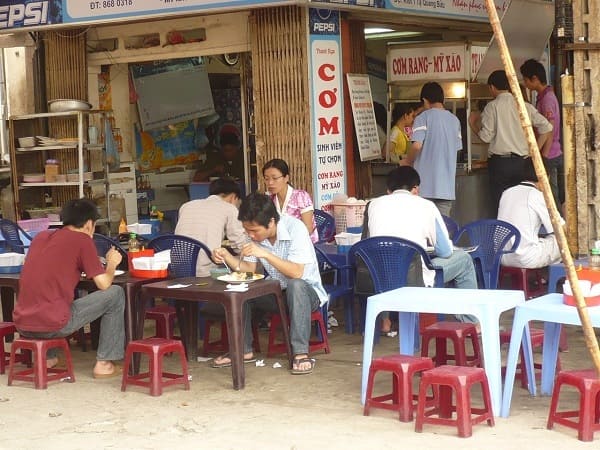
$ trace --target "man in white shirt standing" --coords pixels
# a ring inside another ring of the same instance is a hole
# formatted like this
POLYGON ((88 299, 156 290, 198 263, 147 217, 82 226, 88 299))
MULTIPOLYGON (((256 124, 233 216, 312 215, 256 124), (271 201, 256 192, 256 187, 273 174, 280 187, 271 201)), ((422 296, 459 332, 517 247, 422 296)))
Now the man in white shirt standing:
POLYGON ((524 268, 541 268, 560 261, 561 256, 548 211, 542 192, 538 189, 537 178, 531 159, 525 161, 520 183, 506 190, 501 197, 498 213, 498 218, 512 224, 519 230, 521 237, 519 245, 515 252, 503 255, 501 265, 524 268), (539 237, 540 229, 542 224, 548 234, 543 237, 539 237))
MULTIPOLYGON (((521 173, 525 159, 529 157, 529 148, 521 125, 516 101, 511 92, 508 80, 504 70, 498 70, 491 73, 487 82, 494 100, 487 104, 482 113, 474 112, 469 116, 469 123, 473 131, 484 143, 489 143, 488 152, 488 169, 492 206, 493 211, 497 211, 500 198, 504 191, 515 184, 514 175, 521 173)), ((530 104, 526 102, 526 107, 533 126, 537 133, 537 142, 539 149, 543 148, 544 144, 552 135, 552 124, 530 104)))
MULTIPOLYGON (((417 171, 409 166, 402 166, 391 171, 387 178, 387 188, 388 194, 377 198, 370 202, 368 223, 369 237, 384 236, 394 236, 412 241, 426 249, 429 245, 434 247, 433 265, 442 268, 445 282, 455 281, 457 288, 478 289, 475 270, 470 255, 463 250, 453 249, 453 245, 440 212, 434 203, 419 196, 420 177, 417 171)), ((423 267, 423 279, 426 286, 433 286, 435 275, 433 271, 423 267)))

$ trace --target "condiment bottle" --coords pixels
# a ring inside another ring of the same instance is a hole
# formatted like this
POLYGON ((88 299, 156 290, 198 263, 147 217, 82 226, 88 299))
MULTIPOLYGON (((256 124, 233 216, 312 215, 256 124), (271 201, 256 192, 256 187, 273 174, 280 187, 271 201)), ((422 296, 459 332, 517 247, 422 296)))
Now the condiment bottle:
POLYGON ((128 250, 130 253, 133 252, 139 252, 140 250, 140 245, 138 240, 137 239, 136 233, 130 233, 130 237, 128 243, 128 250))
POLYGON ((49 183, 52 182, 56 182, 56 177, 59 173, 59 163, 57 159, 47 159, 45 165, 45 181, 49 183))
POLYGON ((592 248, 591 251, 588 261, 589 263, 589 268, 593 270, 600 270, 600 249, 598 248, 592 248))
POLYGON ((127 233, 127 225, 126 221, 124 217, 122 217, 118 228, 118 233, 121 234, 127 233))

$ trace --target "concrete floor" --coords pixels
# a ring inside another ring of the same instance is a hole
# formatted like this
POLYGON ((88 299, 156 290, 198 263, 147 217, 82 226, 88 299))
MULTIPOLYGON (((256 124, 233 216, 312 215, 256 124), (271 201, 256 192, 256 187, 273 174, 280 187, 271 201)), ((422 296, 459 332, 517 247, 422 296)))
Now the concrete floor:
MULTIPOLYGON (((546 427, 550 397, 531 398, 527 391, 515 385, 511 414, 509 419, 496 418, 496 426, 491 428, 484 424, 475 426, 472 438, 458 438, 454 428, 426 425, 422 433, 414 433, 414 423, 401 423, 394 412, 374 409, 369 417, 363 417, 360 401, 362 338, 359 334, 345 335, 341 324, 330 336, 332 350, 330 354, 316 354, 317 366, 313 375, 293 376, 287 372, 283 358, 266 358, 264 367, 246 365, 246 388, 240 392, 232 390, 230 369, 211 369, 208 362, 191 362, 191 391, 185 391, 178 387, 168 387, 161 397, 151 398, 143 388, 131 387, 124 393, 120 391, 120 379, 94 380, 91 373, 95 354, 89 351, 85 353, 74 343, 71 348, 75 363, 76 383, 54 382, 45 390, 36 390, 20 381, 8 388, 6 375, 0 375, 0 449, 80 449, 87 448, 146 449, 179 448, 225 449, 360 449, 364 448, 483 449, 514 449, 522 447, 555 448, 597 448, 597 443, 583 443, 577 440, 575 431, 558 425, 550 432, 546 427), (272 368, 278 360, 285 368, 272 368)), ((564 369, 592 367, 579 327, 568 327, 570 351, 560 355, 564 369)), ((397 352, 397 339, 384 337, 375 350, 375 356, 397 352)), ((389 377, 381 376, 377 384, 381 392, 391 385, 389 377)), ((176 356, 167 357, 167 367, 176 370, 176 356)), ((577 405, 576 395, 568 394, 566 404, 577 405)), ((261 340, 265 349, 267 333, 261 331, 261 340)), ((510 326, 510 316, 503 317, 503 323, 510 326)), ((595 440, 600 443, 600 432, 595 440)), ((341 310, 335 316, 342 317, 341 310)))

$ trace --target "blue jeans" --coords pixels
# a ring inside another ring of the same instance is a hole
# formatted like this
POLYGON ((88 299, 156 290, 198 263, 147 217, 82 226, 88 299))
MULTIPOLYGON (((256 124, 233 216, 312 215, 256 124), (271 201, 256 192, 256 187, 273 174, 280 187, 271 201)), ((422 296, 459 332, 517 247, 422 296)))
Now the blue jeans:
MULTIPOLYGON (((95 291, 83 297, 75 299, 71 306, 71 316, 68 322, 61 330, 50 332, 35 332, 18 330, 20 334, 26 337, 46 339, 45 338, 67 337, 85 325, 101 317, 101 322, 97 360, 104 361, 123 360, 125 340, 124 315, 125 296, 122 287, 114 285, 107 289, 95 291)), ((54 357, 57 353, 49 351, 48 358, 54 357)))
MULTIPOLYGON (((476 273, 472 258, 467 252, 458 249, 453 251, 452 255, 448 258, 436 257, 432 258, 432 262, 434 266, 442 268, 443 271, 444 283, 455 281, 456 288, 465 289, 478 289, 476 273)), ((472 316, 468 315, 456 315, 457 319, 462 322, 468 322, 477 323, 476 319, 472 316)))
MULTIPOLYGON (((315 290, 305 281, 301 279, 289 279, 287 288, 283 293, 284 300, 287 305, 290 322, 290 338, 293 355, 304 354, 308 354, 309 348, 309 340, 311 332, 311 322, 310 317, 312 312, 320 309, 320 300, 315 290)), ((258 310, 265 311, 278 312, 277 304, 274 295, 269 295, 255 299, 248 303, 252 306, 244 308, 244 353, 250 353, 253 351, 251 321, 251 311, 258 310)))

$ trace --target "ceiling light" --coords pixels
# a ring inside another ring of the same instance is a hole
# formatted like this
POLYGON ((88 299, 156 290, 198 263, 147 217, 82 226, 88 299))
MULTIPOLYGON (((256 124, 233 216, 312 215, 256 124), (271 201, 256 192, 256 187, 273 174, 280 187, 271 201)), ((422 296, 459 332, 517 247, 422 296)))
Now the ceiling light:
POLYGON ((386 28, 370 27, 369 28, 365 28, 364 31, 365 35, 374 34, 386 33, 394 31, 393 29, 386 28))

